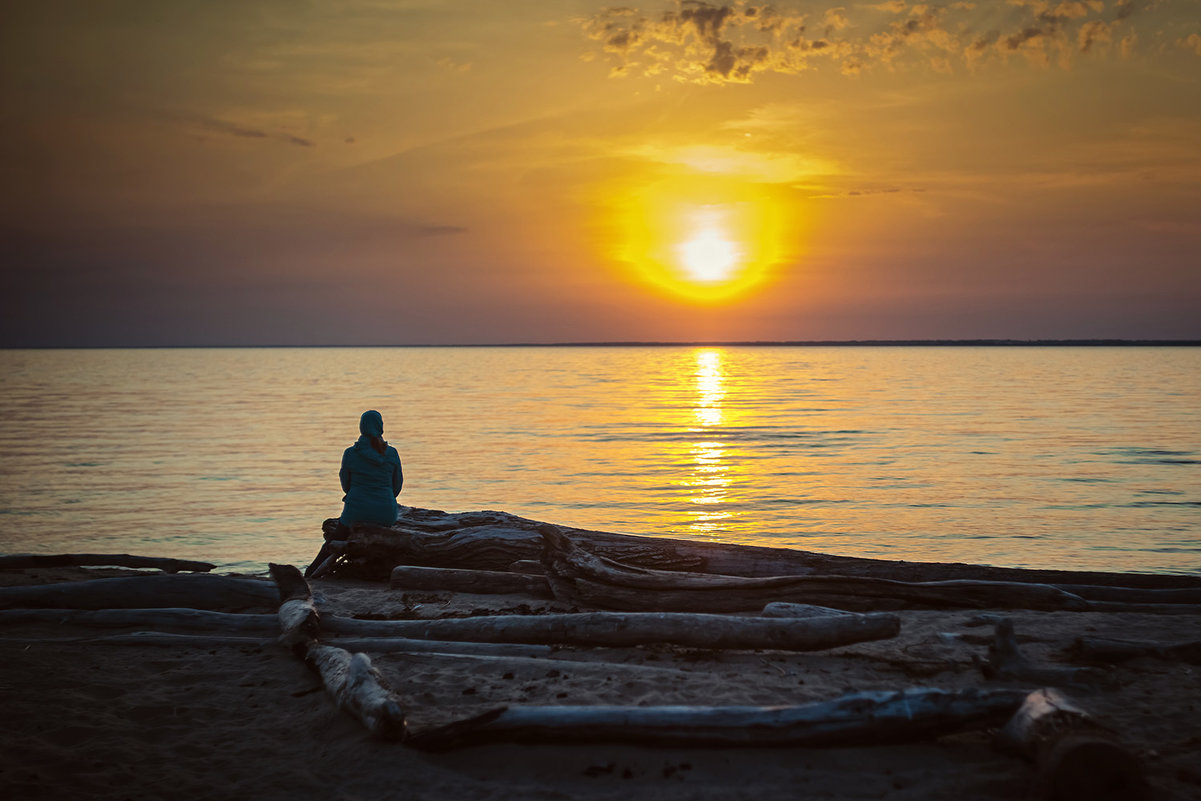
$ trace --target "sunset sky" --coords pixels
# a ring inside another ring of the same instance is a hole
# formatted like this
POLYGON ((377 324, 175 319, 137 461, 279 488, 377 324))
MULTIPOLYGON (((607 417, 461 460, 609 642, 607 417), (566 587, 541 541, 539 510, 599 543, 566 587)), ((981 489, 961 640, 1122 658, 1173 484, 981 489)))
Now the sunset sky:
POLYGON ((984 0, 946 3, 704 2, 637 0, 623 8, 579 0, 224 2, 50 0, 7 7, 2 28, 0 345, 460 344, 509 342, 987 338, 1201 338, 1201 0, 984 0))

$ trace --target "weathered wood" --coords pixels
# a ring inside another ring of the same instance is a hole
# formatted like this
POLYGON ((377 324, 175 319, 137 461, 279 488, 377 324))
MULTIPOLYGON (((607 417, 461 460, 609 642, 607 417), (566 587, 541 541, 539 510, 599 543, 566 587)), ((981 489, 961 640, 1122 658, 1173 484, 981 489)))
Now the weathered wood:
POLYGON ((901 626, 896 615, 881 613, 837 617, 796 619, 724 616, 711 614, 594 612, 588 613, 533 615, 501 615, 484 617, 432 620, 392 621, 359 620, 325 617, 322 624, 324 632, 338 634, 400 636, 418 639, 624 647, 661 643, 708 649, 767 649, 800 651, 821 650, 859 642, 895 637, 901 626))
POLYGON ((347 545, 345 541, 328 541, 323 549, 323 553, 328 553, 328 556, 319 562, 315 561, 306 571, 306 576, 315 579, 325 577, 334 573, 337 567, 343 560, 347 545))
POLYGON ((1074 660, 1103 664, 1110 664, 1141 657, 1151 657, 1171 661, 1180 661, 1201 665, 1201 640, 1168 642, 1156 641, 1138 641, 1085 636, 1076 639, 1068 652, 1074 660))
POLYGON ((836 617, 840 615, 853 615, 857 613, 844 609, 833 609, 828 606, 820 606, 813 604, 798 604, 790 603, 785 600, 774 600, 770 604, 766 604, 759 614, 764 617, 836 617))
POLYGON ((621 610, 733 612, 757 610, 773 600, 809 603, 851 610, 908 607, 1085 609, 1086 601, 1046 584, 963 580, 917 583, 875 578, 840 576, 786 576, 757 578, 650 569, 627 565, 584 551, 556 526, 544 525, 539 528, 546 545, 542 560, 555 598, 566 603, 621 610))
POLYGON ((1134 801, 1149 798, 1150 792, 1142 767, 1137 758, 1117 742, 1116 738, 1064 695, 1053 689, 1041 689, 1030 694, 997 736, 998 748, 1025 756, 1035 762, 1043 795, 1055 801, 1134 801))
POLYGON ((269 572, 277 586, 281 602, 277 613, 281 631, 279 642, 288 647, 300 650, 297 656, 303 656, 303 649, 316 640, 319 629, 320 617, 314 604, 311 591, 307 582, 295 566, 269 563, 269 572))
POLYGON ((22 609, 0 610, 0 627, 28 625, 51 626, 77 626, 107 628, 139 628, 174 629, 182 631, 217 630, 228 632, 254 632, 266 634, 277 633, 279 625, 276 614, 242 614, 182 608, 157 608, 153 609, 109 609, 89 610, 67 609, 22 609))
POLYGON ((223 609, 275 608, 278 598, 274 586, 261 580, 202 574, 192 575, 145 575, 0 588, 0 608, 61 608, 94 609, 169 607, 183 607, 214 610, 223 609))
POLYGON ((1131 587, 1088 585, 1056 583, 1059 588, 1080 596, 1092 602, 1105 602, 1131 604, 1192 605, 1196 607, 1201 605, 1201 588, 1169 588, 1155 589, 1131 587))
POLYGON ((206 562, 159 557, 153 557, 125 554, 60 554, 50 555, 30 554, 0 555, 0 569, 22 569, 73 566, 105 566, 158 569, 167 573, 188 572, 208 572, 214 569, 216 565, 206 562))
POLYGON ((120 645, 210 649, 220 647, 260 648, 275 645, 276 641, 272 638, 226 635, 169 633, 153 631, 140 631, 111 635, 79 637, 44 637, 0 638, 0 643, 18 643, 31 646, 40 645, 78 644, 83 645, 120 645))
POLYGON ((993 640, 988 649, 988 660, 979 666, 986 677, 996 679, 1010 679, 1048 685, 1093 685, 1105 680, 1104 674, 1092 668, 1085 668, 1058 666, 1038 666, 1029 662, 1020 651, 1012 620, 1006 618, 997 622, 993 640))
MULTIPOLYGON (((627 535, 571 528, 563 529, 587 551, 628 565, 742 576, 846 575, 919 582, 966 579, 1142 588, 1201 588, 1201 577, 1192 575, 1125 574, 1090 571, 1036 570, 953 563, 910 562, 839 556, 794 549, 627 535)), ((339 571, 385 581, 391 568, 397 564, 506 570, 517 560, 539 560, 543 545, 536 530, 540 522, 497 511, 451 513, 405 506, 395 528, 356 525, 348 541, 348 564, 339 571)))
POLYGON ((509 572, 409 566, 397 566, 391 571, 390 587, 395 590, 434 590, 486 594, 518 594, 541 598, 552 598, 550 587, 545 577, 509 572))
POLYGON ((1087 611, 1115 613, 1158 614, 1163 615, 1189 615, 1196 616, 1201 615, 1201 605, 1180 603, 1134 603, 1110 601, 1087 601, 1087 611))
POLYGON ((366 654, 360 653, 352 654, 344 649, 325 645, 315 645, 307 649, 304 662, 320 676, 325 687, 341 708, 363 723, 372 734, 383 739, 403 739, 405 732, 405 715, 398 699, 383 683, 366 654))
POLYGON ((772 602, 765 605, 759 614, 764 617, 802 618, 843 616, 855 613, 844 610, 810 604, 805 604, 786 602, 772 602))
POLYGON ((406 744, 423 749, 440 750, 490 742, 612 742, 649 745, 722 746, 828 746, 882 744, 926 739, 998 722, 1013 714, 1024 698, 1024 692, 1011 690, 976 690, 954 691, 918 688, 897 692, 862 692, 823 702, 794 706, 757 707, 751 706, 710 707, 696 706, 514 706, 495 709, 473 718, 411 734, 406 744))

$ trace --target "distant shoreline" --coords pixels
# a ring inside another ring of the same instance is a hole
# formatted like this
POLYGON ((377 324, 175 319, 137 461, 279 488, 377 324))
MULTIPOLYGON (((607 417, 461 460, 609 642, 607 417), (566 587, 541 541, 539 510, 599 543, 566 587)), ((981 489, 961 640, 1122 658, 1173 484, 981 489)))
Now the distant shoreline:
POLYGON ((626 347, 668 348, 675 347, 1201 347, 1201 339, 1152 340, 1148 339, 915 339, 909 340, 751 340, 639 341, 468 343, 427 343, 338 345, 324 344, 249 344, 233 345, 211 344, 161 345, 54 345, 0 346, 0 350, 153 350, 176 349, 269 349, 458 348, 575 348, 626 347))

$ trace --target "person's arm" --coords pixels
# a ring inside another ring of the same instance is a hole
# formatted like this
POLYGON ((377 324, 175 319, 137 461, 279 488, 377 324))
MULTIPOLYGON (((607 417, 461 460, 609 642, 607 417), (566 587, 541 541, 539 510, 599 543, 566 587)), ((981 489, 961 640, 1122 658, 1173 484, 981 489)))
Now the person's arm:
POLYGON ((346 454, 344 452, 342 459, 339 474, 340 483, 344 493, 349 491, 351 484, 351 471, 347 462, 346 454))
POLYGON ((403 485, 403 477, 402 466, 398 456, 397 457, 393 467, 392 481, 392 485, 394 496, 398 496, 403 485))

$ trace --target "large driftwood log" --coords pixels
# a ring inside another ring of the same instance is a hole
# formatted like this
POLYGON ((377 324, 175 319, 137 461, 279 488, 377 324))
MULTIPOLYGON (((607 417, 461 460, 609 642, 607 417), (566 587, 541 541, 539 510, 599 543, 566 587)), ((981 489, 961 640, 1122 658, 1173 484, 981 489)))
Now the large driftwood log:
POLYGON ((434 590, 486 594, 518 594, 542 598, 552 598, 550 587, 545 577, 508 572, 410 566, 398 566, 391 571, 390 585, 393 590, 434 590))
POLYGON ((1030 583, 959 580, 917 583, 877 578, 838 576, 804 576, 755 578, 651 569, 627 565, 584 551, 556 526, 544 525, 539 528, 546 546, 543 558, 551 588, 559 601, 595 607, 626 610, 733 612, 758 610, 771 601, 789 601, 856 610, 907 607, 1086 609, 1086 601, 1049 585, 1030 583))
MULTIPOLYGON (((715 649, 819 650, 896 636, 901 625, 896 615, 882 613, 806 619, 732 617, 706 614, 597 612, 580 614, 506 615, 459 619, 382 621, 326 616, 320 622, 325 634, 388 637, 463 642, 626 647, 659 643, 715 649)), ((119 628, 123 627, 265 633, 279 630, 278 616, 263 614, 233 614, 191 609, 41 610, 0 610, 0 625, 55 624, 119 628)))
POLYGON ((405 732, 405 716, 398 699, 383 683, 367 656, 362 653, 353 654, 341 648, 323 645, 314 645, 306 650, 305 663, 320 676, 325 687, 341 708, 362 722, 373 735, 386 739, 403 739, 405 732))
POLYGON ((0 555, 0 569, 20 569, 74 566, 105 566, 158 569, 167 573, 188 572, 209 572, 215 568, 214 564, 198 561, 124 554, 60 554, 50 555, 30 554, 0 555))
POLYGON ((1005 618, 997 622, 993 642, 989 645, 988 660, 979 666, 986 677, 996 679, 1009 679, 1047 685, 1094 685, 1104 681, 1104 674, 1093 668, 1054 666, 1040 666, 1030 663, 1020 651, 1012 620, 1005 618))
MULTIPOLYGON (((633 566, 744 576, 838 575, 872 577, 914 582, 970 579, 1135 588, 1201 588, 1201 576, 1132 574, 1081 571, 1017 569, 955 563, 910 562, 837 556, 793 549, 626 535, 569 528, 564 530, 587 551, 633 566)), ((364 525, 354 526, 347 544, 347 564, 338 570, 384 581, 392 567, 401 564, 508 571, 515 560, 539 560, 543 548, 536 521, 495 511, 452 513, 406 506, 394 528, 364 525)))
POLYGON ((281 631, 279 642, 288 647, 298 649, 298 656, 303 656, 304 649, 316 639, 319 628, 320 617, 314 604, 310 587, 295 566, 269 563, 269 572, 276 584, 280 598, 280 605, 277 613, 281 631))
POLYGON ((156 609, 107 609, 89 610, 67 609, 22 609, 0 610, 0 627, 28 625, 77 626, 104 628, 153 628, 161 630, 175 629, 181 631, 214 630, 230 632, 278 633, 279 623, 276 614, 240 614, 206 610, 179 608, 156 609))
POLYGON ((820 746, 879 744, 925 739, 1005 720, 1021 703, 1025 692, 1009 690, 965 690, 912 689, 899 692, 861 692, 830 701, 796 706, 764 707, 741 706, 721 707, 679 706, 644 707, 622 706, 582 706, 502 707, 470 719, 412 734, 406 744, 425 749, 438 750, 490 742, 613 742, 657 745, 820 746))
POLYGON ((901 628, 897 615, 881 613, 839 617, 794 619, 738 617, 711 614, 594 612, 588 613, 533 615, 501 615, 484 617, 434 620, 394 621, 357 620, 325 617, 322 630, 335 634, 395 636, 437 640, 625 647, 661 643, 699 648, 748 650, 763 649, 802 651, 821 650, 860 642, 895 637, 901 628))
POLYGON ((15 608, 60 608, 93 609, 180 607, 215 610, 226 609, 273 608, 278 604, 277 593, 271 584, 262 580, 200 574, 196 575, 146 575, 0 588, 0 609, 15 608))
POLYGON ((1180 661, 1201 665, 1201 640, 1168 642, 1150 641, 1137 641, 1085 636, 1077 639, 1068 651, 1074 660, 1103 664, 1110 664, 1141 657, 1153 657, 1170 661, 1180 661))
POLYGON ((1054 801, 1136 801, 1149 797, 1150 792, 1139 760, 1119 743, 1112 735, 1066 697, 1052 688, 1032 692, 997 736, 998 747, 1024 756, 1035 761, 1043 794, 1054 801))

